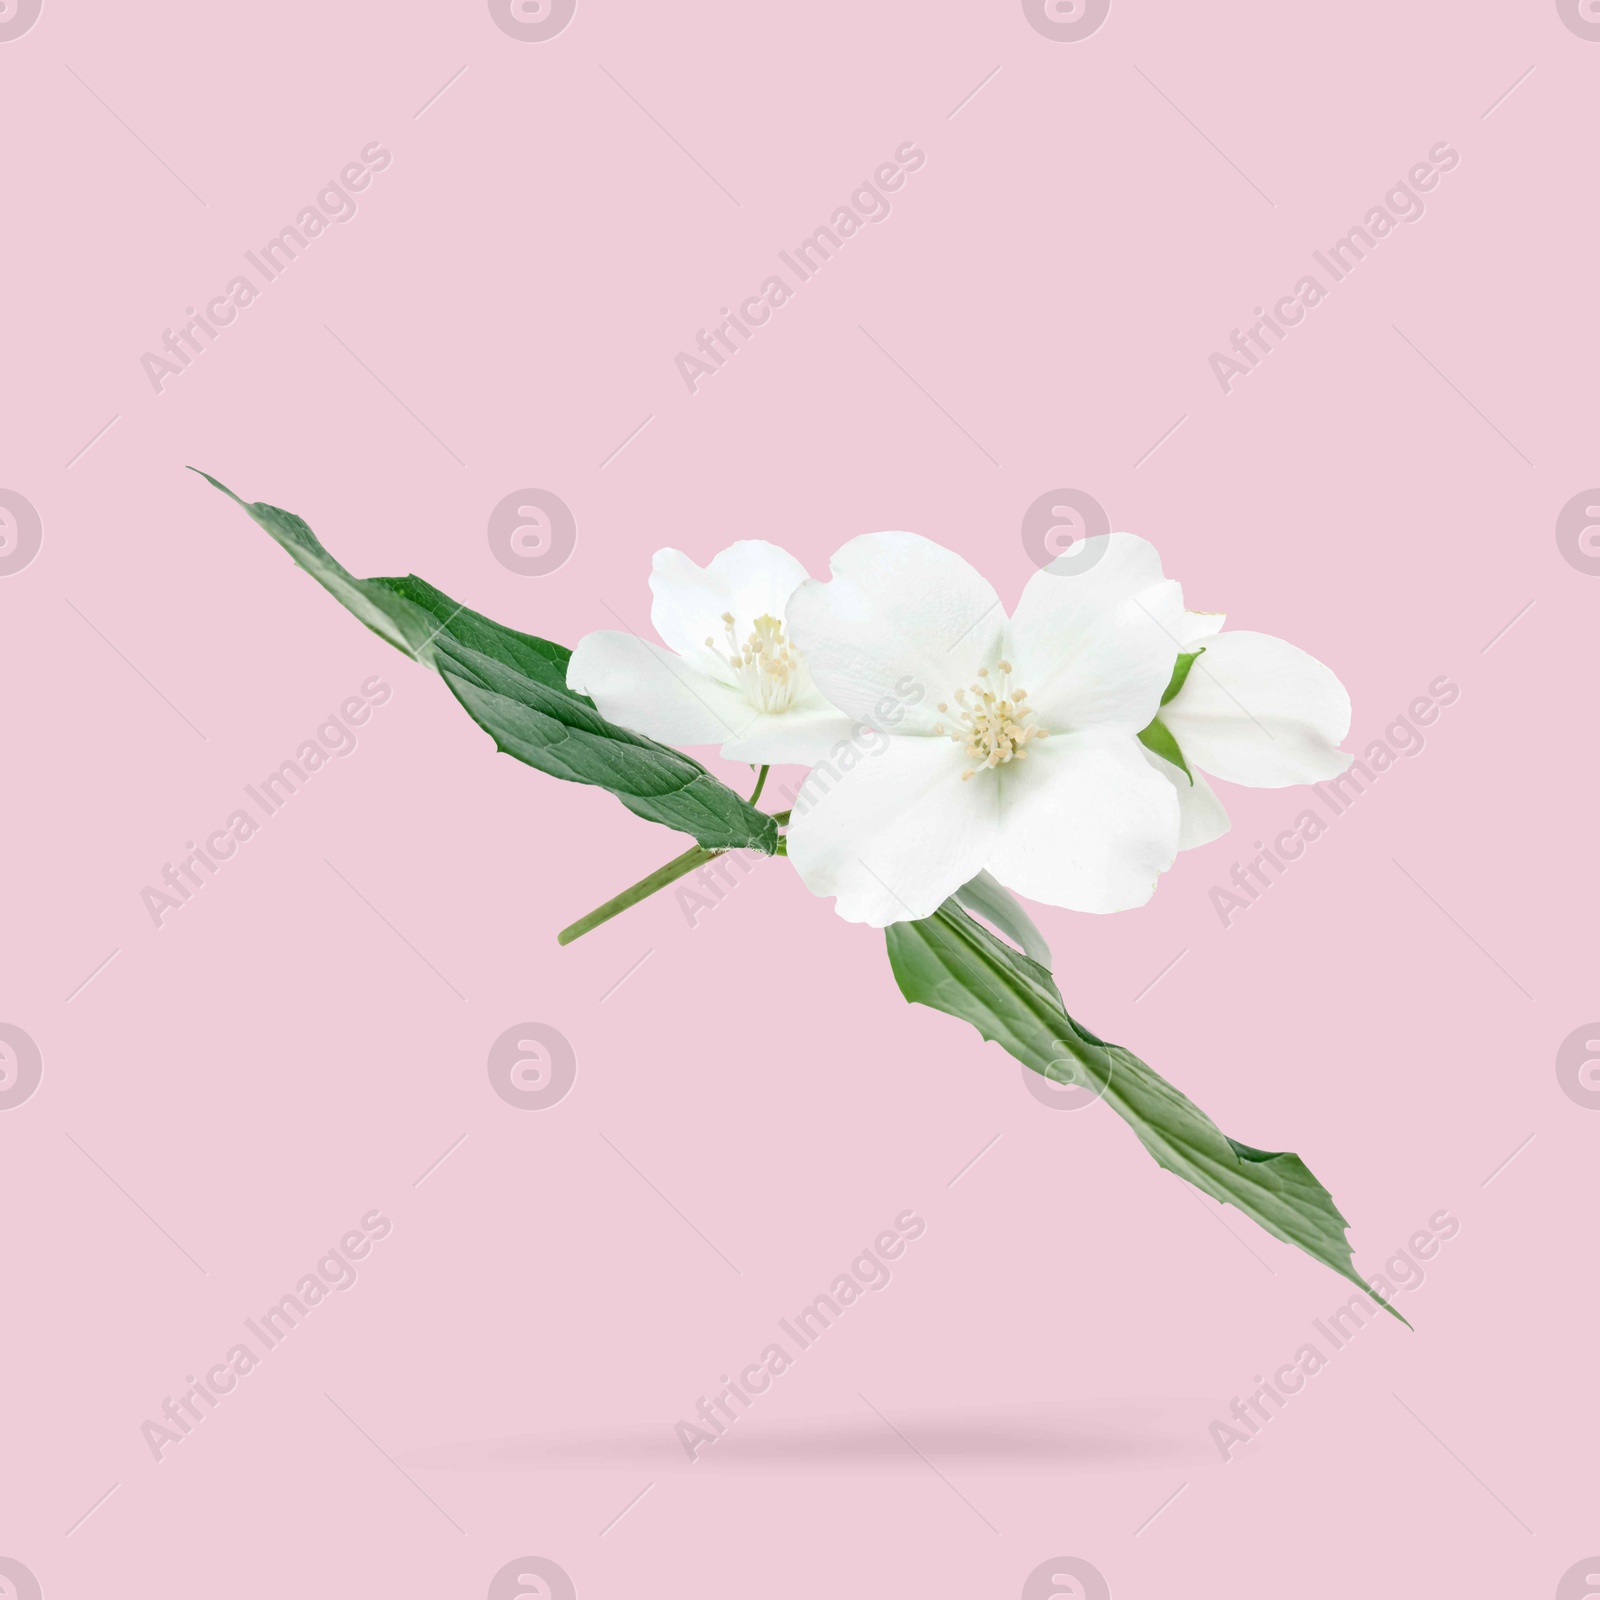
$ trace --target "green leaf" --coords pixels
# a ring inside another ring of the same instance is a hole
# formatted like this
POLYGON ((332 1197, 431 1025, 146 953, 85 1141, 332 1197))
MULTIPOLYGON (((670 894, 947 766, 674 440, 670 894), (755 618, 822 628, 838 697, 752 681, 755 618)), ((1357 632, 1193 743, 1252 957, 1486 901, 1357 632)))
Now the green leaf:
POLYGON ((1158 716, 1144 729, 1137 736, 1140 742, 1153 752, 1181 770, 1193 787, 1194 780, 1179 745, 1168 727, 1158 716))
POLYGON ((1205 646, 1195 651, 1178 655, 1168 684, 1162 695, 1160 702, 1163 707, 1176 697, 1183 687, 1195 661, 1205 652, 1205 646))
POLYGON ((951 899, 965 911, 988 922, 1032 960, 1049 970, 1053 970, 1053 955, 1045 938, 1016 898, 996 880, 990 872, 983 870, 955 892, 951 899))
POLYGON ((1097 1038, 1070 1017, 1048 971, 999 940, 948 901, 929 918, 891 925, 886 931, 890 961, 903 997, 965 1020, 1028 1067, 1057 1082, 1075 1082, 1090 1088, 1126 1121, 1156 1161, 1216 1200, 1234 1205, 1275 1237, 1293 1244, 1355 1284, 1404 1323, 1403 1317, 1356 1274, 1345 1232, 1347 1224, 1330 1195, 1295 1153, 1261 1151, 1230 1139, 1188 1099, 1127 1050, 1097 1038))
POLYGON ((566 688, 566 672, 570 651, 561 645, 507 628, 463 606, 416 576, 358 579, 336 562, 300 517, 265 503, 247 503, 208 474, 199 474, 236 502, 308 572, 362 622, 390 644, 438 672, 462 706, 505 754, 561 779, 604 787, 637 815, 692 836, 707 849, 752 848, 773 855, 778 847, 778 825, 691 758, 604 719, 589 698, 566 688))

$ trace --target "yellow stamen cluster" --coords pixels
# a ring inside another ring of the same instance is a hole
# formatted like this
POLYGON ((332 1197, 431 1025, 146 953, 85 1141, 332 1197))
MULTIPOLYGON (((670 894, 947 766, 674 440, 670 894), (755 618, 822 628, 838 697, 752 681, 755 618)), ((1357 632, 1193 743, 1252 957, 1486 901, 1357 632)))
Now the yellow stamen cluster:
MULTIPOLYGON (((979 682, 955 691, 957 729, 948 730, 943 723, 935 724, 934 733, 947 736, 963 747, 963 753, 976 763, 961 775, 964 782, 978 772, 1026 758, 1026 745, 1030 740, 1048 738, 1048 730, 1030 722, 1033 710, 1025 704, 1027 691, 1010 688, 1011 663, 1002 660, 996 665, 1000 676, 994 689, 982 681, 990 678, 989 668, 979 668, 979 682)), ((949 704, 940 702, 937 709, 942 713, 949 713, 949 704)))
POLYGON ((709 635, 704 643, 733 673, 736 685, 755 709, 772 714, 787 711, 800 687, 804 662, 798 649, 784 636, 782 621, 767 614, 756 618, 752 630, 741 647, 737 640, 733 614, 724 612, 721 619, 725 625, 726 655, 709 635))

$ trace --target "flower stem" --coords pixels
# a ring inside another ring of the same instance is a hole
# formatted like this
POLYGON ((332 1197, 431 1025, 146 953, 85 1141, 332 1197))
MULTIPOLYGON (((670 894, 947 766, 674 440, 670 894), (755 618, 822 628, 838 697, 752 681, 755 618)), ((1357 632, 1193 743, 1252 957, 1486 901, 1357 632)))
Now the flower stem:
POLYGON ((613 917, 723 853, 696 845, 570 925, 558 934, 558 944, 565 946, 613 917))
POLYGON ((748 801, 753 806, 759 799, 762 792, 770 769, 768 765, 761 765, 755 787, 748 801))
MULTIPOLYGON (((726 852, 695 845, 558 933, 558 944, 565 946, 629 908, 726 852)), ((770 768, 764 764, 760 770, 755 788, 750 798, 752 803, 760 797, 770 768)), ((773 821, 781 827, 790 820, 790 811, 773 815, 773 821)), ((780 836, 774 853, 779 856, 787 855, 786 841, 780 836)))

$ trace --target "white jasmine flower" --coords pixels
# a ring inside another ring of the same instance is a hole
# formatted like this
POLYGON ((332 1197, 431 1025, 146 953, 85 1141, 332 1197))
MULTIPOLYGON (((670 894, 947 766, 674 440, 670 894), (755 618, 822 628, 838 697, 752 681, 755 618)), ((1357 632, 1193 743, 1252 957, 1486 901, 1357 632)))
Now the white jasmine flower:
POLYGON ((1010 620, 991 585, 958 555, 912 533, 890 532, 857 537, 832 557, 832 582, 807 581, 789 603, 789 617, 819 688, 844 713, 889 734, 883 750, 841 774, 824 761, 816 765, 797 798, 787 852, 813 893, 836 896, 840 916, 878 926, 927 915, 983 871, 1028 898, 1081 910, 1107 913, 1143 904, 1175 854, 1179 819, 1176 791, 1149 763, 1137 738, 1155 714, 1172 671, 1182 603, 1178 585, 1164 579, 1153 547, 1127 534, 1097 535, 1100 556, 1075 575, 1045 568, 1031 578, 1010 620))
POLYGON ((652 623, 667 649, 627 632, 600 631, 583 637, 568 663, 568 687, 591 698, 607 719, 675 746, 718 744, 724 757, 749 763, 812 763, 853 733, 852 724, 817 691, 803 655, 786 631, 786 611, 792 594, 808 578, 803 566, 785 550, 764 541, 749 539, 722 549, 703 570, 679 550, 658 550, 651 571, 652 623))
POLYGON ((1337 748, 1350 729, 1351 705, 1348 694, 1332 670, 1305 652, 1275 637, 1248 631, 1223 633, 1224 615, 1187 612, 1175 633, 1180 654, 1198 652, 1175 695, 1160 709, 1159 718, 1171 734, 1194 782, 1172 763, 1151 753, 1150 759, 1171 782, 1178 796, 1182 820, 1178 847, 1185 850, 1218 838, 1231 825, 1222 804, 1203 774, 1246 786, 1273 788, 1325 780, 1344 772, 1353 757, 1337 748))

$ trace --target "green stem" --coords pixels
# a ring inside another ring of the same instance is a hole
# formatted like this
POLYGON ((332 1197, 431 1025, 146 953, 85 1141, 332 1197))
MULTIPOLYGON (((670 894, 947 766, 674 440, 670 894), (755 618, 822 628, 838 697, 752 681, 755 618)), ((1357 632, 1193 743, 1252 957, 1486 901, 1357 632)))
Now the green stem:
MULTIPOLYGON (((558 934, 558 944, 564 946, 727 851, 696 845, 573 923, 558 934)), ((770 767, 763 765, 750 801, 759 798, 770 767)), ((774 822, 781 826, 790 821, 790 811, 773 815, 774 822)), ((786 840, 780 836, 775 853, 778 857, 787 855, 786 840)))
POLYGON ((724 852, 696 845, 570 925, 558 934, 558 943, 563 947, 724 852))
POLYGON ((749 799, 749 804, 754 805, 759 799, 762 792, 770 769, 768 765, 761 765, 755 787, 749 799))

